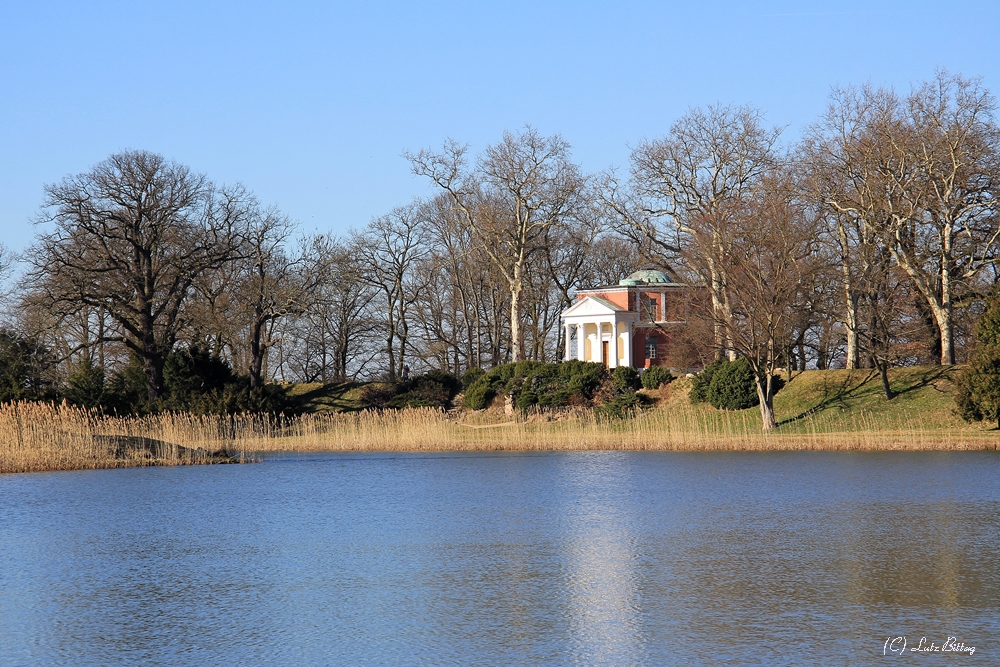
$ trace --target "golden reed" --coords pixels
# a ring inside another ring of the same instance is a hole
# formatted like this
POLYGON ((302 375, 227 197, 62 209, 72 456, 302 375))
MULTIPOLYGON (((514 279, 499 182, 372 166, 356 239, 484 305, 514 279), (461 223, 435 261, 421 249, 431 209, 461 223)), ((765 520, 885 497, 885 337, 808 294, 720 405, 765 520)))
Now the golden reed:
POLYGON ((798 424, 795 432, 762 433, 755 412, 709 412, 679 405, 643 412, 626 421, 600 421, 585 413, 569 419, 546 421, 541 415, 488 425, 468 425, 434 409, 413 409, 396 412, 364 412, 356 414, 315 414, 292 418, 249 415, 226 417, 169 413, 143 417, 113 417, 70 406, 21 402, 0 405, 0 473, 13 472, 183 464, 213 461, 173 455, 154 455, 144 451, 121 452, 111 444, 117 438, 150 439, 208 452, 223 450, 243 461, 254 452, 309 450, 322 451, 613 450, 996 450, 1000 439, 996 433, 976 429, 926 430, 916 423, 887 423, 859 411, 847 428, 828 432, 807 422, 798 424))

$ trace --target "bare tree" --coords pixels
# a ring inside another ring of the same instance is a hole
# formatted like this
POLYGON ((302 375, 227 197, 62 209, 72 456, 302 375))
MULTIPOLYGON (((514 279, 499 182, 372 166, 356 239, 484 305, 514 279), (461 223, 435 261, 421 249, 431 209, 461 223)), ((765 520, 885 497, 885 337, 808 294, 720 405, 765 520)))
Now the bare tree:
MULTIPOLYGON (((764 128, 761 113, 751 107, 711 106, 706 110, 694 109, 675 123, 667 137, 660 140, 643 142, 632 153, 631 189, 624 196, 609 192, 605 199, 620 202, 616 208, 627 226, 639 229, 648 240, 665 252, 679 252, 688 244, 701 252, 716 321, 726 321, 731 309, 728 290, 730 281, 724 270, 730 250, 725 244, 724 230, 732 217, 741 213, 746 202, 767 171, 777 165, 775 146, 781 131, 764 128)), ((723 328, 717 325, 715 334, 719 352, 726 351, 723 328)))
POLYGON ((846 331, 846 368, 851 369, 859 367, 861 353, 859 343, 863 320, 859 313, 862 302, 882 301, 884 295, 871 293, 872 289, 886 285, 885 275, 889 244, 887 235, 893 204, 887 193, 885 174, 894 169, 893 159, 886 150, 887 128, 894 127, 899 101, 891 91, 867 87, 834 90, 829 107, 823 118, 814 126, 800 148, 803 170, 808 175, 807 190, 824 211, 828 234, 835 249, 840 270, 843 300, 842 318, 846 331))
POLYGON ((941 333, 941 364, 955 364, 953 311, 957 286, 974 280, 985 267, 997 262, 1000 234, 997 199, 1000 194, 1000 132, 994 118, 997 102, 979 80, 952 76, 941 70, 935 78, 912 92, 906 103, 904 135, 895 137, 890 145, 898 166, 884 175, 899 203, 892 216, 893 250, 895 258, 926 300, 941 333))
POLYGON ((323 264, 320 269, 323 280, 312 297, 308 311, 282 319, 280 335, 275 335, 276 371, 284 378, 307 382, 351 381, 358 375, 367 376, 367 366, 380 348, 375 337, 380 334, 373 311, 378 299, 374 288, 362 279, 364 268, 348 242, 328 235, 311 238, 310 254, 323 264))
POLYGON ((283 317, 302 314, 308 310, 319 287, 324 283, 327 264, 317 251, 322 245, 315 240, 304 240, 293 256, 289 254, 288 246, 296 226, 275 208, 262 209, 256 203, 251 209, 245 237, 241 245, 237 277, 234 287, 247 329, 248 368, 251 389, 264 386, 264 366, 267 350, 276 343, 273 326, 283 317))
POLYGON ((754 372, 764 431, 775 428, 773 404, 774 380, 797 325, 796 321, 808 296, 805 289, 809 284, 817 249, 816 222, 797 200, 786 176, 779 175, 763 181, 739 214, 727 216, 725 226, 714 227, 729 252, 721 258, 712 257, 711 250, 721 242, 709 235, 697 235, 696 242, 711 244, 707 250, 692 246, 690 261, 708 279, 720 267, 729 279, 730 311, 724 314, 713 308, 712 313, 730 348, 748 360, 754 372))
POLYGON ((387 359, 387 377, 395 382, 405 364, 405 356, 409 348, 409 329, 412 319, 410 309, 420 293, 420 286, 413 282, 415 265, 428 253, 426 226, 419 201, 414 201, 410 205, 393 209, 389 214, 373 219, 363 231, 354 235, 352 242, 353 252, 361 260, 363 268, 361 277, 381 294, 384 310, 385 351, 387 359))
POLYGON ((101 308, 122 328, 126 345, 144 364, 150 402, 164 394, 163 365, 176 340, 192 284, 201 273, 232 257, 235 233, 246 214, 246 196, 242 189, 216 190, 204 175, 193 174, 188 168, 146 151, 130 151, 114 154, 88 172, 46 187, 46 198, 38 222, 55 224, 52 232, 41 235, 28 254, 33 268, 28 279, 41 287, 55 309, 70 312, 82 306, 101 308))
POLYGON ((866 271, 880 267, 865 264, 863 257, 872 254, 871 247, 886 244, 896 264, 904 270, 925 301, 940 338, 940 364, 955 363, 953 314, 958 292, 971 289, 984 269, 997 263, 1000 240, 997 193, 1000 176, 1000 135, 994 117, 996 102, 980 82, 941 72, 931 81, 913 90, 904 102, 890 90, 868 87, 838 91, 813 143, 814 155, 822 154, 827 168, 825 202, 836 212, 843 246, 850 357, 854 307, 860 295, 855 286, 867 280, 866 271))
POLYGON ((514 362, 524 359, 522 309, 527 267, 542 247, 546 230, 563 223, 576 214, 580 206, 585 180, 569 157, 569 144, 559 136, 543 137, 531 127, 526 127, 520 134, 505 132, 500 143, 486 148, 475 169, 470 169, 466 159, 467 148, 449 140, 439 154, 425 149, 414 155, 407 154, 415 174, 428 177, 448 195, 462 225, 466 227, 506 280, 509 292, 511 356, 514 362))

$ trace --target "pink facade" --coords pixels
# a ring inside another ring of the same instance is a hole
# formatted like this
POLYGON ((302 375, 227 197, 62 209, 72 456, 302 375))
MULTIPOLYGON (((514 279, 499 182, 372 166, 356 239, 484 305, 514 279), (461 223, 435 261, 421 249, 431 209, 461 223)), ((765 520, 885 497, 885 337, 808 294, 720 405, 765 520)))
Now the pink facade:
POLYGON ((577 303, 563 313, 566 357, 602 363, 609 367, 628 365, 637 368, 660 366, 679 368, 683 366, 675 354, 677 334, 687 324, 687 285, 674 282, 662 272, 649 270, 637 272, 617 285, 578 290, 576 295, 577 303))

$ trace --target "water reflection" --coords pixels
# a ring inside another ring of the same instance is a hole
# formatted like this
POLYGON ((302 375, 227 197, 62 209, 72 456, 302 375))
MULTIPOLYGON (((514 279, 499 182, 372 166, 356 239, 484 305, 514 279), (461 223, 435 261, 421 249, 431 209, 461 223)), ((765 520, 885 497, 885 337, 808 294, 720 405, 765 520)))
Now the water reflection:
POLYGON ((634 511, 642 509, 629 494, 634 487, 632 459, 626 454, 603 455, 591 453, 580 453, 562 459, 559 466, 560 484, 555 497, 561 501, 553 510, 562 517, 562 538, 566 563, 564 582, 566 601, 565 614, 572 643, 572 655, 582 664, 642 664, 647 661, 643 649, 641 595, 635 564, 636 546, 632 532, 634 511))
MULTIPOLYGON (((981 662, 1000 662, 992 643, 1000 632, 1000 457, 991 453, 919 454, 723 454, 584 452, 528 455, 294 455, 251 466, 0 476, 0 665, 415 664, 759 665, 870 664, 879 658, 888 635, 955 637, 975 646, 981 662)), ((935 664, 957 664, 958 656, 942 656, 935 664)))

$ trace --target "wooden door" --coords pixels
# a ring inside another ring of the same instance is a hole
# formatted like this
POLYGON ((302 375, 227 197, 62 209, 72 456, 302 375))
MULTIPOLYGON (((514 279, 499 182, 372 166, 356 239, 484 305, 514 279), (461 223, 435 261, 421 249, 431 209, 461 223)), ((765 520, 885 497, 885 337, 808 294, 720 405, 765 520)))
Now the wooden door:
POLYGON ((610 367, 609 366, 609 341, 602 341, 602 356, 603 362, 606 368, 610 367))

